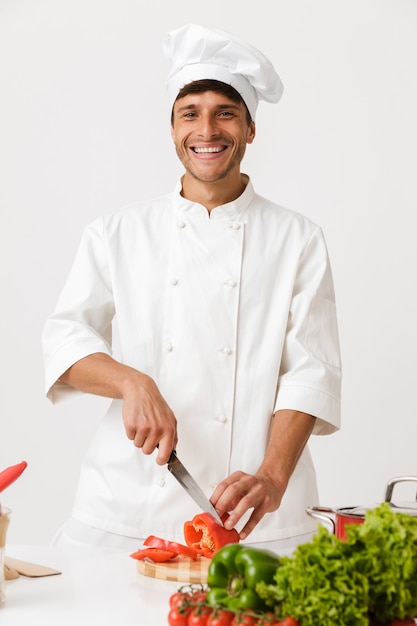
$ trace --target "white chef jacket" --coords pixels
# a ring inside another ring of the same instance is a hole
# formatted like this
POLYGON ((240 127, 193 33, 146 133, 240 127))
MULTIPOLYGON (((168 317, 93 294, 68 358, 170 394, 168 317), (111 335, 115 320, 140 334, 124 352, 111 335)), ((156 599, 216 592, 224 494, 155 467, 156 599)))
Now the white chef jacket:
MULTIPOLYGON (((47 396, 53 403, 77 391, 57 380, 77 360, 97 352, 112 355, 112 330, 117 326, 118 360, 151 376, 178 419, 178 455, 209 498, 216 484, 237 469, 254 475, 264 457, 273 413, 279 409, 293 409, 317 416, 313 434, 329 434, 340 428, 340 401, 341 369, 333 281, 326 246, 321 229, 305 217, 257 195, 250 180, 238 199, 209 211, 180 195, 181 184, 172 192, 151 201, 134 203, 95 221, 86 227, 76 257, 53 314, 48 318, 43 333, 47 396)), ((126 436, 121 415, 121 400, 114 400, 101 422, 82 465, 72 516, 81 522, 106 531, 141 538, 153 534, 183 542, 183 523, 201 512, 165 467, 156 464, 155 455, 145 456, 126 436)), ((279 509, 265 516, 250 536, 251 543, 281 539, 313 531, 317 526, 304 509, 318 503, 316 477, 310 453, 307 446, 295 469, 279 509)))

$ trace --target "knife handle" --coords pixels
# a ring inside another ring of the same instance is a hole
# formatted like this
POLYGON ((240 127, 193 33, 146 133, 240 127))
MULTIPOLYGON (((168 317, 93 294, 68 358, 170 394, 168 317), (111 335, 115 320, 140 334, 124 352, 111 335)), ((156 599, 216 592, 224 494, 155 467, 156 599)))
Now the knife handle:
MULTIPOLYGON (((172 451, 167 463, 172 463, 173 461, 176 457, 176 450, 172 450, 172 451)), ((159 449, 159 442, 155 447, 159 449)))

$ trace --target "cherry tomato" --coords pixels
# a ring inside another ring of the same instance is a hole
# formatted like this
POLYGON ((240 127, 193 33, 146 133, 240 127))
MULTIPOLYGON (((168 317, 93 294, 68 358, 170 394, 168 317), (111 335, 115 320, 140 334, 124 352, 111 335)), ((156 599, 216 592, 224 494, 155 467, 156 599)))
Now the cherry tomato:
POLYGON ((241 613, 236 615, 235 615, 230 625, 231 626, 255 626, 259 620, 251 614, 249 613, 241 613))
POLYGON ((257 623, 257 626, 278 626, 280 623, 277 618, 273 612, 267 612, 260 617, 257 623))
POLYGON ((207 626, 231 626, 232 621, 234 617, 234 613, 230 611, 226 610, 215 610, 209 618, 207 622, 207 626))
POLYGON ((170 608, 180 608, 185 605, 185 604, 190 598, 190 593, 186 592, 178 591, 176 592, 170 596, 169 600, 169 604, 170 608))
POLYGON ((208 620, 212 613, 214 608, 207 606, 203 605, 192 609, 191 613, 189 614, 188 619, 187 626, 207 626, 208 620))
POLYGON ((200 602, 205 602, 207 597, 207 590, 195 590, 190 596, 190 601, 195 603, 200 602))
POLYGON ((168 616, 168 622, 169 626, 188 626, 189 610, 181 611, 175 607, 169 611, 168 616))

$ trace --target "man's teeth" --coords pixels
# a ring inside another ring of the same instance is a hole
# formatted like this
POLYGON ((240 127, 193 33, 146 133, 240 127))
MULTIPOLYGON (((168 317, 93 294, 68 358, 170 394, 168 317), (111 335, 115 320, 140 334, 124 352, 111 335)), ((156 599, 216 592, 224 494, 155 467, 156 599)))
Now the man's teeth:
POLYGON ((196 148, 193 148, 196 153, 217 153, 222 151, 224 149, 221 147, 203 147, 199 148, 195 147, 196 148))

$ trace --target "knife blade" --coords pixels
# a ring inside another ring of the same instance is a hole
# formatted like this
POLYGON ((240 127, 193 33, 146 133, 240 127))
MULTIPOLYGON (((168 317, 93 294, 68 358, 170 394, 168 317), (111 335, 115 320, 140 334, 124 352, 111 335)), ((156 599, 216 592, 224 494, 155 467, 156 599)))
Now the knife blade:
POLYGON ((204 493, 198 484, 178 458, 175 450, 173 450, 168 461, 168 469, 194 501, 203 511, 212 515, 222 527, 223 523, 219 515, 214 507, 204 493))

